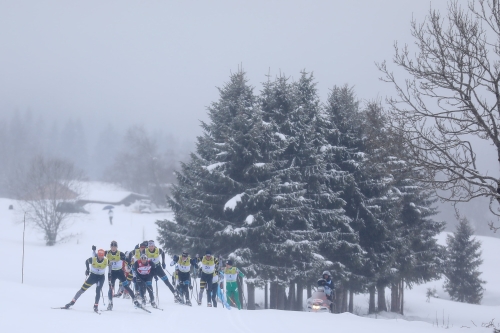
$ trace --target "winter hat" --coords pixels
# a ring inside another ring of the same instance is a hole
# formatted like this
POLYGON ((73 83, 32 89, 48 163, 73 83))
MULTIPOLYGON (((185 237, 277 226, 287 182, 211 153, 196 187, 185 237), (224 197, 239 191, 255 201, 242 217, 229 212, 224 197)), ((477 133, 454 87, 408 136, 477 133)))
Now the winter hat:
POLYGON ((154 240, 149 240, 148 245, 149 246, 155 246, 155 244, 154 240))
POLYGON ((227 260, 226 264, 232 266, 233 265, 233 261, 231 260, 227 260))
POLYGON ((187 258, 188 254, 185 250, 182 254, 182 256, 186 256, 187 258))
POLYGON ((143 253, 144 254, 141 254, 140 258, 143 259, 148 259, 147 255, 143 253))
POLYGON ((206 250, 206 254, 205 252, 206 255, 211 255, 212 254, 210 250, 206 250))
POLYGON ((140 247, 147 247, 148 245, 148 241, 143 241, 140 245, 140 247))
POLYGON ((117 247, 118 246, 116 241, 113 240, 110 245, 111 247, 116 246, 117 247))
POLYGON ((105 253, 106 252, 102 249, 99 249, 97 253, 98 255, 98 257, 104 257, 105 253))

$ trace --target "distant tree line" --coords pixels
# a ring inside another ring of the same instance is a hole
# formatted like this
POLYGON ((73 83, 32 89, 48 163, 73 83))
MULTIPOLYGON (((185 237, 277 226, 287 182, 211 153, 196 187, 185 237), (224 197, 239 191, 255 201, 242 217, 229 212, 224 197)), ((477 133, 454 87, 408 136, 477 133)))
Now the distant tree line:
POLYGON ((370 296, 369 312, 388 310, 402 313, 403 287, 439 278, 445 253, 434 237, 443 230, 444 223, 431 219, 435 212, 433 196, 416 179, 415 170, 409 167, 412 156, 407 155, 397 132, 391 131, 383 109, 378 101, 371 101, 362 106, 349 86, 333 87, 326 101, 320 102, 313 76, 303 71, 296 82, 283 75, 266 81, 258 95, 248 83, 244 71, 237 71, 219 91, 221 97, 208 108, 209 122, 202 123, 203 135, 197 138, 197 150, 176 174, 177 182, 167 202, 175 214, 175 220, 157 221, 162 246, 172 255, 186 250, 193 254, 209 249, 233 261, 246 272, 250 293, 256 287, 270 288, 270 308, 302 310, 302 291, 307 288, 308 294, 323 270, 330 270, 337 285, 336 308, 338 312, 353 311, 353 293, 368 292, 370 296), (385 287, 391 288, 391 309, 387 309, 385 287))
POLYGON ((80 120, 69 119, 61 122, 45 117, 35 117, 29 112, 22 113, 16 112, 10 117, 0 117, 0 196, 14 196, 16 190, 9 187, 9 179, 15 177, 16 170, 21 166, 31 165, 37 158, 54 158, 72 164, 78 169, 82 170, 90 179, 115 182, 132 191, 150 195, 154 202, 159 205, 165 205, 165 195, 171 182, 175 180, 173 172, 178 165, 178 161, 185 159, 182 149, 179 144, 173 137, 159 131, 153 132, 147 130, 141 126, 132 126, 123 132, 116 129, 108 123, 94 141, 90 140, 85 127, 80 120))

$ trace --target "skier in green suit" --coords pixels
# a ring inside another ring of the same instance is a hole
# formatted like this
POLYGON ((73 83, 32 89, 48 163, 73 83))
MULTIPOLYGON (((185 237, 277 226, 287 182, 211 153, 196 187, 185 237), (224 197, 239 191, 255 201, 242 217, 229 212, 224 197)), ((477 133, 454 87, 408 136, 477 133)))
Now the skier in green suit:
POLYGON ((226 263, 226 267, 224 270, 224 275, 226 283, 226 291, 227 303, 235 305, 241 310, 241 306, 239 298, 237 278, 238 275, 243 278, 245 276, 238 268, 233 266, 233 261, 229 259, 226 263))

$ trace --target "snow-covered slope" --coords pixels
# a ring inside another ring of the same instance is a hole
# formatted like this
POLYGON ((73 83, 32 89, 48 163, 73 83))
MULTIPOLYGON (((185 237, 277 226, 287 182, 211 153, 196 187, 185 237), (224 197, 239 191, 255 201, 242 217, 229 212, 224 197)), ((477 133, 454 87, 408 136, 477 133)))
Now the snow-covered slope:
MULTIPOLYGON (((0 276, 0 312, 2 316, 1 332, 27 332, 31 331, 77 333, 123 329, 137 331, 166 329, 180 332, 219 329, 229 332, 313 332, 317 331, 358 332, 416 332, 441 330, 448 325, 451 331, 464 331, 463 326, 471 327, 466 332, 491 332, 491 328, 482 328, 480 324, 490 322, 493 318, 500 319, 500 272, 498 258, 500 251, 500 239, 478 237, 483 243, 483 277, 487 282, 483 305, 469 305, 449 301, 442 289, 442 281, 435 281, 406 291, 406 318, 385 313, 370 317, 347 314, 334 315, 270 310, 256 311, 229 311, 222 308, 190 307, 176 305, 170 292, 164 285, 159 285, 161 311, 153 310, 151 314, 133 308, 129 300, 116 299, 113 312, 105 312, 99 316, 92 312, 95 286, 82 295, 71 311, 53 310, 49 308, 63 305, 69 301, 84 282, 85 276, 84 260, 91 255, 91 246, 108 249, 111 240, 116 240, 121 251, 130 250, 139 242, 145 239, 157 239, 155 220, 167 217, 168 213, 143 215, 134 213, 125 207, 116 207, 112 227, 109 223, 107 212, 102 210, 103 205, 89 205, 85 207, 91 214, 75 216, 63 234, 71 237, 53 247, 45 247, 43 235, 30 228, 26 229, 24 272, 24 284, 21 284, 23 226, 21 213, 17 210, 8 210, 9 203, 18 208, 16 201, 0 198, 0 244, 5 254, 0 276), (425 292, 428 287, 436 287, 440 298, 426 302, 425 292), (440 326, 434 325, 437 316, 440 326)), ((356 295, 355 300, 356 313, 365 314, 368 302, 366 295, 356 295)), ((257 293, 257 301, 262 300, 262 293, 257 293)), ((441 241, 446 239, 443 233, 441 241)), ((101 301, 100 308, 105 309, 101 301)))

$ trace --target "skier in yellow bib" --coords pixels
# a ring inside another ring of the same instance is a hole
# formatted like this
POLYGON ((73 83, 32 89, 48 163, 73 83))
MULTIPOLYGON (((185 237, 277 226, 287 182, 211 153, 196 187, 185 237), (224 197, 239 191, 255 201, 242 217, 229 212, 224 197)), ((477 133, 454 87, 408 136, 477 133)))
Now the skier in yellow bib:
POLYGON ((191 266, 194 266, 196 270, 198 268, 197 259, 191 259, 187 252, 183 252, 181 256, 174 255, 173 260, 170 264, 170 266, 177 264, 177 268, 176 271, 178 279, 178 283, 177 288, 178 289, 180 298, 181 298, 180 303, 192 306, 189 297, 189 289, 194 288, 191 284, 190 277, 191 266), (184 297, 186 299, 181 299, 184 297))
MULTIPOLYGON (((103 249, 99 249, 96 256, 91 257, 85 261, 86 267, 86 273, 87 278, 79 291, 75 295, 71 302, 65 305, 66 309, 70 308, 84 292, 94 284, 96 284, 96 294, 95 298, 94 311, 98 313, 98 305, 100 298, 101 290, 105 280, 105 272, 108 265, 108 260, 105 256, 105 252, 103 249)), ((134 302, 136 306, 141 306, 136 300, 135 302, 134 302)), ((91 248, 95 251, 95 245, 91 248)))
POLYGON ((212 256, 211 250, 207 250, 205 256, 197 260, 202 263, 201 264, 200 289, 198 297, 198 305, 201 305, 203 297, 204 290, 206 289, 207 295, 207 306, 212 307, 211 295, 212 293, 212 281, 214 274, 216 265, 218 265, 218 260, 212 256))

